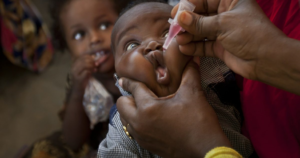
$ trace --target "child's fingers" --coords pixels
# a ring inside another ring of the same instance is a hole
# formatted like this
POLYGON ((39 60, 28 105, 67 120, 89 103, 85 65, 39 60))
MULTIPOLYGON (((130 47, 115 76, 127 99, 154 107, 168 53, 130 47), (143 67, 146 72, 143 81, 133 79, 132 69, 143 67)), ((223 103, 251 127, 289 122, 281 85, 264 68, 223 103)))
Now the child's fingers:
POLYGON ((94 58, 89 55, 84 57, 84 61, 87 63, 95 63, 94 58))
POLYGON ((78 68, 79 72, 78 70, 79 75, 83 73, 81 72, 88 71, 91 73, 94 72, 95 66, 96 65, 90 64, 87 64, 83 65, 84 66, 78 68))
POLYGON ((92 69, 96 66, 93 59, 88 55, 86 55, 84 56, 79 57, 75 60, 73 68, 74 67, 75 69, 79 69, 80 72, 83 69, 92 69))
POLYGON ((76 64, 77 63, 82 63, 80 62, 86 63, 90 63, 95 62, 93 56, 89 54, 84 54, 76 58, 75 59, 74 63, 76 64))
POLYGON ((95 65, 91 64, 93 63, 78 62, 78 64, 75 64, 72 69, 72 73, 75 80, 80 81, 80 82, 85 80, 85 79, 89 78, 94 71, 95 65))
POLYGON ((87 70, 84 70, 80 72, 77 76, 77 80, 81 81, 85 81, 84 80, 92 75, 92 72, 87 70))
POLYGON ((81 71, 85 69, 93 69, 95 66, 95 64, 91 62, 87 61, 78 61, 78 62, 74 64, 73 68, 79 71, 81 71))

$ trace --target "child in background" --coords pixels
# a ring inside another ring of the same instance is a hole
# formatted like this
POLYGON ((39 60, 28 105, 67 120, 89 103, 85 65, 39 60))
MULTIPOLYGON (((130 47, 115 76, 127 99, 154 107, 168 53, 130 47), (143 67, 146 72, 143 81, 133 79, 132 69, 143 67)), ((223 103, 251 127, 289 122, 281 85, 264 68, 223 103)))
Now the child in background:
MULTIPOLYGON (((170 25, 168 21, 172 7, 166 4, 157 2, 139 3, 137 1, 136 5, 124 13, 117 21, 112 34, 112 48, 115 60, 115 67, 117 76, 129 78, 143 83, 158 97, 164 97, 176 93, 181 81, 183 72, 187 64, 191 59, 191 57, 183 55, 180 51, 175 38, 165 52, 162 47, 167 36, 170 25)), ((225 65, 219 60, 212 58, 202 58, 200 64, 200 68, 202 80, 202 87, 207 97, 208 102, 214 109, 218 117, 221 126, 224 132, 229 139, 234 149, 245 157, 249 157, 253 151, 250 141, 246 137, 241 134, 241 123, 240 116, 234 105, 238 101, 231 101, 236 99, 239 100, 239 97, 232 97, 232 89, 228 86, 234 76, 225 65), (224 100, 224 92, 226 96, 224 100)), ((98 157, 138 157, 145 158, 158 156, 140 147, 135 140, 125 133, 126 125, 122 125, 119 113, 115 111, 110 122, 107 137, 101 142, 98 152, 98 157)))
MULTIPOLYGON (((115 72, 113 55, 110 49, 112 29, 123 6, 125 6, 129 0, 54 0, 51 13, 54 21, 53 29, 54 33, 55 45, 58 50, 66 50, 71 53, 73 60, 73 64, 71 72, 68 78, 67 94, 63 110, 59 113, 63 122, 62 131, 55 134, 45 140, 40 141, 34 144, 30 157, 41 157, 41 154, 46 153, 50 156, 59 157, 59 158, 91 156, 86 156, 91 151, 96 150, 100 142, 105 136, 107 132, 108 121, 108 117, 102 122, 92 122, 87 115, 88 110, 83 107, 83 102, 87 92, 86 88, 92 78, 101 83, 103 88, 99 90, 110 93, 114 102, 120 95, 119 91, 114 85, 113 75, 115 72)), ((93 100, 99 100, 97 97, 93 100)))

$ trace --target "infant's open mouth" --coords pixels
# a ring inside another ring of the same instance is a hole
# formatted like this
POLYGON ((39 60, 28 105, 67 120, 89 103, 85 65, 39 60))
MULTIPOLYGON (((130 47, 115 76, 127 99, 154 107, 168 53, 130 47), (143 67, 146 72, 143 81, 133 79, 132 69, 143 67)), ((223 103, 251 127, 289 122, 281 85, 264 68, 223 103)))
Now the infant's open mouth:
POLYGON ((163 52, 158 50, 154 50, 156 51, 152 51, 146 55, 146 57, 150 62, 153 66, 156 72, 157 80, 158 83, 163 84, 168 84, 170 80, 169 78, 167 66, 166 68, 163 55, 163 52))

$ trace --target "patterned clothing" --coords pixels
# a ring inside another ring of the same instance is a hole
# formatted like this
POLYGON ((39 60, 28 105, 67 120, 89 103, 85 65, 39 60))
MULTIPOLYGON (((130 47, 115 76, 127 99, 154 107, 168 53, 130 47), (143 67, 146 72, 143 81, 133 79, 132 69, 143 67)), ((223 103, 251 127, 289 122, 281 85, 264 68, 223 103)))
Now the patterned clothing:
POLYGON ((92 151, 88 145, 89 144, 84 144, 81 149, 77 150, 79 151, 74 151, 68 146, 64 143, 63 137, 61 132, 54 132, 54 133, 47 137, 39 140, 34 143, 22 158, 94 158, 96 157, 96 153, 92 151))
POLYGON ((36 8, 27 0, 15 1, 17 0, 0 0, 0 25, 1 29, 0 32, 1 46, 6 57, 14 64, 19 65, 35 72, 39 72, 43 70, 51 61, 53 56, 53 50, 49 34, 46 27, 38 15, 36 8))
MULTIPOLYGON (((234 107, 240 107, 239 100, 239 93, 238 88, 236 84, 234 75, 225 65, 221 60, 216 59, 206 57, 208 58, 202 58, 200 63, 201 63, 200 69, 202 78, 201 80, 201 84, 206 94, 209 103, 214 109, 218 117, 221 126, 224 132, 231 142, 232 146, 236 150, 245 157, 249 157, 253 152, 252 146, 250 141, 246 137, 241 134, 241 119, 239 111, 234 107)), ((160 156, 153 154, 146 150, 140 147, 135 140, 130 139, 125 133, 120 118, 119 113, 116 111, 110 113, 114 114, 109 125, 109 131, 106 138, 101 142, 98 151, 98 158, 120 158, 118 157, 127 158, 137 157, 146 158, 154 158, 160 156)))

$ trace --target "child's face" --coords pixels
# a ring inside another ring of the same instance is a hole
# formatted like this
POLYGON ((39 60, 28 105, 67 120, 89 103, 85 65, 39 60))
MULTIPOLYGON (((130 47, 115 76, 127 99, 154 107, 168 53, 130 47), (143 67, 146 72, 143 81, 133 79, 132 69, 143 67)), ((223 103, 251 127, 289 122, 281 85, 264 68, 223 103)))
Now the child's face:
POLYGON ((75 58, 85 54, 89 54, 94 55, 97 53, 104 56, 97 61, 100 65, 98 67, 98 72, 103 73, 109 72, 114 70, 114 62, 113 55, 110 50, 111 38, 111 34, 113 26, 118 16, 110 0, 73 0, 65 7, 60 17, 63 27, 65 33, 65 37, 68 47, 72 54, 75 58))
POLYGON ((169 25, 168 20, 172 7, 166 4, 158 3, 148 3, 136 6, 124 14, 117 22, 113 32, 113 45, 115 56, 115 65, 116 71, 119 77, 127 77, 144 83, 159 97, 170 95, 176 92, 180 84, 183 71, 190 58, 182 54, 175 39, 172 42, 168 49, 164 52, 162 47, 168 33, 169 25))

